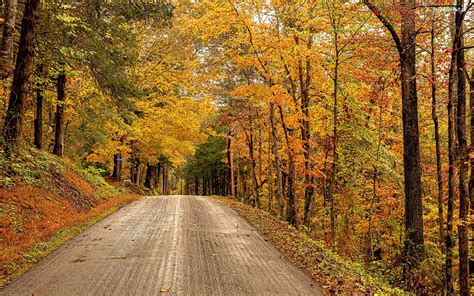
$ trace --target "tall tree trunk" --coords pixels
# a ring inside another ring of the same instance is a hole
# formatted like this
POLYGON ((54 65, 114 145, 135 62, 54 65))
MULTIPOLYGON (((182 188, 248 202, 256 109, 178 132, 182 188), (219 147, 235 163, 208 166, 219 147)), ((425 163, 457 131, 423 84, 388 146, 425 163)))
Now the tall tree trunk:
POLYGON ((415 10, 416 0, 406 0, 402 2, 402 20, 401 39, 403 51, 400 53, 401 65, 402 95, 402 107, 404 162, 405 200, 405 253, 409 269, 405 271, 407 275, 410 271, 410 267, 417 266, 421 259, 421 255, 423 252, 424 239, 423 234, 423 217, 421 183, 421 174, 419 140, 418 115, 418 104, 416 78, 415 10))
MULTIPOLYGON (((43 137, 42 127, 43 125, 43 101, 44 97, 43 95, 44 87, 44 83, 38 83, 36 87, 36 106, 34 124, 34 144, 37 149, 42 149, 43 145, 42 137, 43 137)), ((39 79, 43 79, 43 65, 38 65, 38 73, 39 79)))
POLYGON ((451 63, 449 71, 448 92, 448 166, 449 164, 448 173, 448 189, 447 212, 446 235, 445 243, 446 247, 445 273, 446 287, 447 295, 453 295, 454 293, 452 274, 452 263, 454 242, 453 239, 453 217, 455 194, 455 169, 456 147, 456 127, 455 123, 456 103, 456 97, 454 92, 456 81, 456 70, 455 65, 457 52, 453 50, 452 54, 451 63))
MULTIPOLYGON (((300 120, 301 138, 303 143, 305 172, 304 185, 305 183, 304 191, 305 197, 303 219, 304 225, 308 226, 312 210, 315 192, 314 177, 312 173, 314 168, 314 165, 312 160, 312 156, 314 152, 311 142, 311 129, 309 109, 310 103, 310 96, 309 91, 311 84, 311 63, 309 55, 306 55, 304 66, 301 58, 298 59, 298 76, 301 101, 300 107, 304 117, 300 120)), ((296 104, 296 87, 295 82, 291 80, 292 91, 292 96, 296 104)), ((310 32, 306 45, 307 49, 312 48, 313 36, 310 32)), ((296 45, 299 45, 299 38, 295 38, 296 45)), ((287 75, 289 72, 287 67, 287 69, 287 75)))
MULTIPOLYGON (((400 59, 400 76, 402 84, 402 109, 403 143, 405 210, 405 243, 404 250, 406 263, 406 267, 404 271, 404 276, 408 276, 412 268, 418 266, 423 254, 424 239, 423 234, 423 222, 420 155, 419 142, 418 113, 418 105, 416 79, 416 49, 415 14, 416 0, 402 0, 400 9, 401 19, 401 40, 391 22, 383 14, 378 7, 369 0, 364 0, 364 2, 390 33, 395 43, 400 59)), ((414 284, 409 281, 407 286, 411 287, 414 284)))
MULTIPOLYGON (((469 89, 470 95, 469 99, 470 103, 470 140, 471 138, 470 153, 472 153, 474 153, 474 69, 472 69, 471 74, 469 80, 469 89)), ((470 209, 470 213, 471 217, 474 217, 474 168, 474 158, 471 154, 470 161, 471 172, 470 175, 469 195, 470 209)), ((473 235, 474 229, 474 224, 471 223, 471 237, 470 241, 472 245, 474 239, 473 235)), ((473 272, 472 270, 469 270, 469 274, 473 272)))
POLYGON ((438 208, 438 221, 439 245, 442 253, 445 254, 444 231, 444 225, 443 202, 443 183, 441 165, 441 153, 439 131, 439 123, 437 113, 437 99, 436 95, 437 87, 436 76, 435 53, 435 21, 433 16, 430 33, 431 45, 431 87, 432 107, 431 114, 434 126, 434 130, 436 161, 436 171, 438 190, 437 194, 438 208))
POLYGON ((2 41, 0 47, 0 78, 5 79, 10 76, 13 69, 13 51, 14 39, 15 25, 17 10, 17 0, 6 0, 4 7, 4 19, 2 41))
POLYGON ((8 108, 5 119, 4 128, 5 150, 7 157, 18 148, 18 143, 21 133, 22 125, 25 109, 26 101, 26 97, 28 89, 28 83, 31 73, 31 68, 33 61, 34 45, 36 37, 37 16, 40 0, 27 0, 23 17, 18 54, 9 100, 8 108))
POLYGON ((64 122, 65 100, 65 93, 66 77, 64 72, 59 74, 57 81, 57 102, 55 118, 55 136, 53 152, 55 154, 58 156, 63 156, 64 152, 64 122))
POLYGON ((460 223, 458 227, 459 245, 459 269, 460 295, 470 295, 469 274, 469 258, 468 235, 468 225, 469 205, 468 186, 469 154, 467 144, 466 115, 466 82, 464 54, 463 19, 464 13, 462 12, 464 0, 457 0, 455 17, 456 39, 457 43, 455 48, 458 52, 456 61, 457 73, 457 96, 458 102, 457 107, 457 127, 459 162, 459 219, 460 223))
POLYGON ((313 174, 314 164, 312 159, 314 151, 311 141, 311 122, 309 109, 310 105, 309 89, 310 83, 310 69, 311 69, 309 61, 307 61, 306 72, 306 78, 301 77, 300 80, 304 80, 301 86, 303 88, 301 100, 301 107, 303 115, 301 130, 304 152, 305 178, 305 191, 304 216, 303 223, 308 227, 312 212, 315 192, 315 179, 313 174))

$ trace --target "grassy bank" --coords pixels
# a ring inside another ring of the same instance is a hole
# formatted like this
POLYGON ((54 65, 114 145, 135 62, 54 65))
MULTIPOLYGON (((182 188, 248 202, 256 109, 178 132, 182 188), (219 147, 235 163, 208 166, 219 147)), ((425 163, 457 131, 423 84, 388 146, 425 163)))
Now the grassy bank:
POLYGON ((0 288, 11 280, 23 273, 66 241, 139 197, 139 195, 119 186, 107 183, 102 176, 102 172, 96 168, 78 166, 66 160, 58 158, 50 154, 33 149, 24 151, 7 161, 0 152, 0 288))

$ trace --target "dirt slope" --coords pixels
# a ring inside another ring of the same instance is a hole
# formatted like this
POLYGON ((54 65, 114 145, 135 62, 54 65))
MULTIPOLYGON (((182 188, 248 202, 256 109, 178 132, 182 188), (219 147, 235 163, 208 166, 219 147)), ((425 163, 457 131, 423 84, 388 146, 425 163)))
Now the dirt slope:
POLYGON ((137 199, 138 195, 108 184, 98 173, 85 169, 74 167, 72 163, 41 151, 28 151, 11 161, 7 161, 0 156, 0 287, 11 278, 16 276, 26 270, 64 241, 78 233, 92 223, 123 205, 137 199), (10 168, 11 173, 7 173, 6 163, 10 168))

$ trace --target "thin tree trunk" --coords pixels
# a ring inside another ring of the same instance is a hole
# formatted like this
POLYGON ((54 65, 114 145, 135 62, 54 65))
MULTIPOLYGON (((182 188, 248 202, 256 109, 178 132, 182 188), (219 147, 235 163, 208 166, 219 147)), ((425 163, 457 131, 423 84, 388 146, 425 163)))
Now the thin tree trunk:
POLYGON ((329 137, 329 132, 326 128, 327 135, 326 133, 324 149, 325 151, 323 171, 325 174, 322 184, 323 200, 323 207, 326 208, 329 201, 328 178, 329 174, 328 171, 329 170, 328 165, 329 154, 331 149, 330 150, 329 137))
MULTIPOLYGON (((338 162, 337 147, 338 140, 337 136, 338 118, 338 90, 339 52, 336 46, 336 55, 334 71, 333 86, 333 152, 332 150, 333 156, 331 175, 328 197, 330 205, 330 223, 331 245, 334 246, 335 241, 336 237, 335 222, 335 199, 334 195, 336 183, 337 166, 338 162)), ((337 42, 337 32, 336 34, 336 44, 337 42)))
MULTIPOLYGON (((239 151, 237 147, 236 152, 236 169, 237 173, 236 182, 236 189, 237 197, 240 193, 241 195, 241 177, 240 164, 240 160, 239 151)), ((241 196, 243 196, 242 194, 241 196)))
POLYGON ((63 156, 64 152, 64 121, 65 99, 65 93, 66 77, 63 72, 57 77, 57 102, 55 118, 55 136, 53 152, 55 154, 58 156, 63 156))
POLYGON ((229 187, 231 196, 235 198, 235 191, 234 168, 233 162, 232 143, 232 135, 230 130, 229 129, 228 148, 227 154, 229 166, 229 176, 230 180, 229 184, 230 188, 229 187))
POLYGON ((293 131, 287 128, 286 124, 284 120, 284 116, 282 108, 279 105, 279 110, 281 118, 281 123, 284 131, 286 143, 288 148, 288 168, 287 181, 288 185, 287 192, 288 203, 287 208, 287 212, 286 221, 295 226, 298 224, 297 218, 297 209, 296 211, 297 203, 297 198, 295 192, 295 164, 294 157, 290 141, 290 136, 292 136, 293 131))
POLYGON ((276 121, 275 114, 275 103, 270 103, 270 119, 272 139, 272 151, 274 158, 276 174, 275 185, 275 194, 278 201, 279 206, 280 214, 283 218, 283 213, 285 205, 285 202, 283 194, 283 186, 282 181, 283 183, 282 168, 281 161, 279 151, 279 141, 277 131, 276 121))
MULTIPOLYGON (((301 130, 304 151, 305 175, 305 188, 304 219, 304 223, 307 227, 309 224, 310 218, 312 214, 315 191, 315 179, 313 174, 314 164, 312 158, 314 153, 311 141, 311 122, 309 110, 310 104, 309 89, 310 79, 306 77, 304 85, 304 90, 302 94, 301 103, 301 107, 303 115, 301 130)), ((309 75, 310 67, 308 61, 307 70, 307 75, 309 75)))
POLYGON ((250 132, 248 144, 249 149, 250 161, 251 176, 252 182, 253 205, 255 207, 260 207, 258 184, 258 181, 256 173, 256 164, 254 152, 254 140, 253 131, 251 128, 250 132))
MULTIPOLYGON (((36 106, 34 124, 34 144, 37 149, 42 149, 43 145, 42 137, 43 137, 42 127, 43 125, 43 101, 44 97, 43 95, 44 87, 44 83, 38 83, 36 89, 36 106)), ((43 77, 43 65, 38 65, 38 75, 41 80, 43 77)))
MULTIPOLYGON (((268 211, 273 214, 274 194, 274 170, 273 166, 274 166, 272 159, 272 142, 268 143, 267 155, 268 157, 267 161, 268 165, 267 172, 267 180, 269 181, 268 186, 268 211)), ((272 138, 271 131, 268 133, 268 137, 269 141, 272 138)))
POLYGON ((382 124, 383 106, 383 102, 385 87, 385 80, 383 84, 383 89, 382 87, 379 105, 378 128, 378 137, 377 146, 376 161, 373 167, 374 173, 373 171, 372 190, 372 198, 370 204, 368 215, 368 221, 367 244, 367 248, 368 252, 367 257, 369 263, 373 257, 372 231, 372 213, 374 204, 377 199, 377 182, 378 174, 377 165, 380 159, 380 153, 382 141, 382 124))
POLYGON ((5 79, 10 76, 13 69, 13 51, 15 26, 17 10, 17 0, 6 0, 4 7, 4 19, 2 41, 0 47, 0 75, 1 79, 5 79))
POLYGON ((34 45, 36 37, 37 15, 37 11, 40 4, 40 0, 28 0, 25 5, 25 9, 22 21, 22 27, 16 65, 9 100, 8 108, 5 119, 4 127, 5 151, 7 157, 18 148, 22 127, 22 123, 24 115, 26 103, 26 98, 28 90, 28 83, 31 73, 31 68, 33 61, 34 45))
MULTIPOLYGON (((256 166, 258 163, 258 170, 257 179, 258 183, 256 184, 260 184, 262 183, 263 173, 263 160, 262 162, 263 154, 263 142, 262 137, 263 139, 262 132, 262 125, 260 120, 257 120, 257 126, 256 124, 257 129, 257 133, 256 137, 258 140, 258 155, 256 161, 257 161, 256 166)), ((260 119, 260 115, 258 109, 256 111, 256 115, 257 119, 260 119)))

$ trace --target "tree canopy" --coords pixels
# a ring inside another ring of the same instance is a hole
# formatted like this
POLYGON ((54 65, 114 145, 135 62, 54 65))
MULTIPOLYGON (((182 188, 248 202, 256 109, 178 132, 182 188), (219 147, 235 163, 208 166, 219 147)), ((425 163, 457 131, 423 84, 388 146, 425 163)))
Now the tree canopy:
POLYGON ((3 133, 2 147, 7 158, 30 145, 87 165, 103 167, 110 177, 120 181, 126 179, 160 193, 182 192, 198 195, 228 195, 260 208, 304 231, 344 257, 362 263, 365 269, 378 273, 393 285, 418 294, 470 294, 469 264, 474 258, 469 242, 474 236, 471 225, 474 199, 474 176, 472 150, 474 138, 474 94, 472 0, 455 0, 441 4, 436 1, 274 1, 252 0, 228 1, 46 1, 2 1, 4 12, 0 58, 2 81, 0 86, 3 133))

